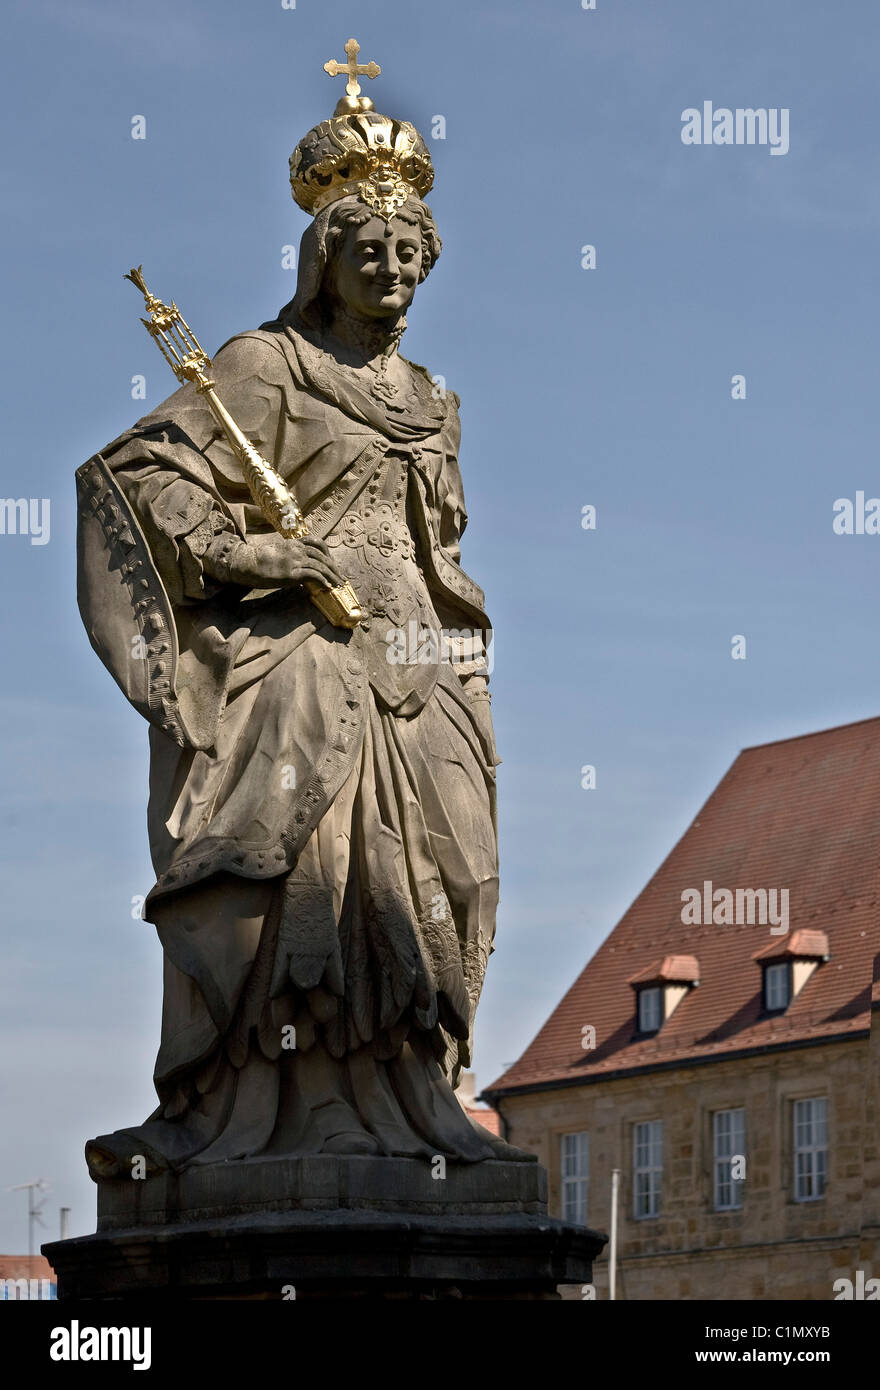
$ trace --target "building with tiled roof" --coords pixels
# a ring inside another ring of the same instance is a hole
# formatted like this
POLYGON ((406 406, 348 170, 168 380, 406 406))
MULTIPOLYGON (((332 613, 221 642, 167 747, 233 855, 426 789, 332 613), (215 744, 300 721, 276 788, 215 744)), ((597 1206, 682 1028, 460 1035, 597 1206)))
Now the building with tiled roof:
POLYGON ((875 1105, 880 1045, 871 1046, 871 1007, 880 997, 875 964, 880 947, 880 718, 743 750, 651 881, 618 923, 521 1057, 483 1093, 501 1115, 507 1139, 536 1152, 549 1169, 551 1197, 559 1214, 608 1230, 612 1170, 620 1172, 618 1297, 832 1298, 832 1283, 878 1256, 875 1105))

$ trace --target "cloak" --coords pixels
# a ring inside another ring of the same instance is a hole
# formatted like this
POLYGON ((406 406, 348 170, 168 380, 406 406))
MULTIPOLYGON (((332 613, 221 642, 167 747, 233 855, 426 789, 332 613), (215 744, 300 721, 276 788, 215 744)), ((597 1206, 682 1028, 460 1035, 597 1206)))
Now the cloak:
MULTIPOLYGON (((243 591, 220 585, 203 571, 200 558, 218 532, 227 530, 255 542, 273 531, 252 500, 233 452, 196 387, 188 383, 79 470, 78 600, 92 645, 129 700, 150 721, 154 762, 176 765, 174 781, 216 753, 217 733, 229 700, 285 660, 300 662, 301 738, 291 762, 296 785, 256 809, 253 796, 229 794, 187 834, 169 832, 164 807, 151 801, 151 845, 157 877, 145 914, 158 898, 224 871, 251 878, 269 878, 289 870, 350 772, 363 734, 367 676, 362 634, 333 628, 297 589, 243 591), (320 630, 319 658, 311 638, 320 630)), ((460 432, 456 395, 438 392, 425 368, 413 366, 410 397, 401 405, 376 400, 286 318, 231 339, 213 358, 217 394, 252 443, 286 480, 305 514, 310 535, 323 539, 339 524, 389 451, 409 456, 409 497, 419 534, 425 581, 442 626, 489 632, 482 592, 457 563, 466 518, 457 455, 460 432)))

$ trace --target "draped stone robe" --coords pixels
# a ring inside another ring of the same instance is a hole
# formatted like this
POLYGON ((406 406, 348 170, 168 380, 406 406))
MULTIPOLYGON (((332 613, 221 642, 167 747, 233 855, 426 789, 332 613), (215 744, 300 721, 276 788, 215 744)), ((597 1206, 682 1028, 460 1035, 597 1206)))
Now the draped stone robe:
POLYGON ((319 333, 287 317, 231 340, 213 359, 217 393, 248 438, 290 484, 314 537, 326 539, 338 571, 353 582, 367 619, 352 633, 328 625, 300 586, 248 590, 210 578, 201 559, 219 534, 237 535, 257 544, 273 532, 251 499, 238 463, 202 397, 187 385, 81 469, 80 607, 93 644, 129 698, 151 720, 150 839, 156 879, 144 912, 157 927, 166 957, 162 1039, 154 1075, 161 1105, 144 1125, 93 1140, 86 1149, 93 1175, 124 1173, 132 1152, 145 1153, 155 1169, 269 1153, 350 1152, 441 1154, 472 1161, 499 1155, 500 1143, 467 1119, 448 1085, 470 1058, 473 1018, 494 933, 497 881, 494 743, 480 645, 452 664, 430 641, 408 660, 390 660, 390 633, 488 629, 481 591, 459 567, 459 539, 466 520, 459 470, 457 397, 436 392, 426 371, 408 363, 409 389, 384 400, 323 348, 319 333), (136 636, 143 631, 146 657, 135 660, 136 636))

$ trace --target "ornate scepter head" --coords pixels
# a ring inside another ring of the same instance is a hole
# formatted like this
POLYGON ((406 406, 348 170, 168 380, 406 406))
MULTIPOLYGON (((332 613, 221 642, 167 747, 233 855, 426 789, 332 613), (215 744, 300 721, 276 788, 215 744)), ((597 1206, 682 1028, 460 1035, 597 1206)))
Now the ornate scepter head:
POLYGON ((150 318, 141 320, 181 383, 194 382, 200 390, 205 390, 215 385, 208 375, 211 361, 173 302, 168 306, 149 291, 140 266, 130 270, 124 277, 136 286, 143 295, 150 318))

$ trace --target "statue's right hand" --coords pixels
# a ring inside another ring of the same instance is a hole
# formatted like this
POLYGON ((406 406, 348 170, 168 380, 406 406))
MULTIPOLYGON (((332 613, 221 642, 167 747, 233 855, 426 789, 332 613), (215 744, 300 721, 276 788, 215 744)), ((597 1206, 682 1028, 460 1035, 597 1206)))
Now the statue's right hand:
POLYGON ((328 547, 321 541, 308 538, 300 540, 285 538, 279 535, 269 535, 256 542, 238 541, 231 546, 227 537, 212 545, 204 557, 203 564, 213 577, 249 588, 261 588, 279 585, 293 585, 313 581, 326 588, 336 587, 344 583, 332 563, 328 547))

